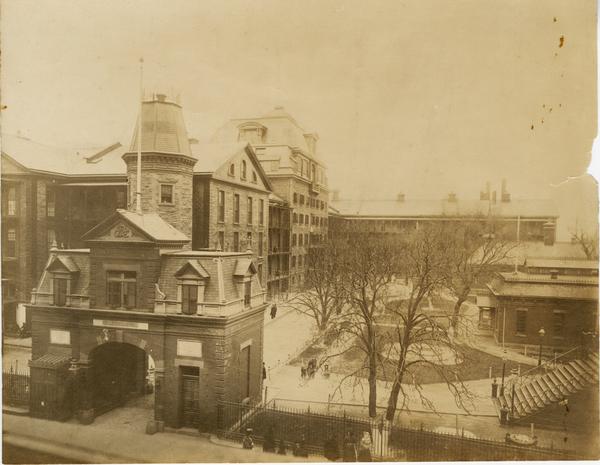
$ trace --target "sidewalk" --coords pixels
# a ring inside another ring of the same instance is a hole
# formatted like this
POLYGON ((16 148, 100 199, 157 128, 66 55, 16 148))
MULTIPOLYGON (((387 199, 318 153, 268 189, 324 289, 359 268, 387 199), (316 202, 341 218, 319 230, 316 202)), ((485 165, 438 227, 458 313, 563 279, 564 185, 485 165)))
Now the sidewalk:
POLYGON ((203 462, 219 463, 228 462, 250 463, 263 462, 293 462, 322 461, 323 457, 315 456, 301 458, 290 455, 284 456, 263 452, 259 446, 251 450, 242 449, 240 444, 227 441, 209 439, 204 437, 195 437, 174 433, 159 433, 152 436, 129 431, 83 426, 10 415, 3 415, 3 443, 80 462, 95 463, 176 463, 203 462))

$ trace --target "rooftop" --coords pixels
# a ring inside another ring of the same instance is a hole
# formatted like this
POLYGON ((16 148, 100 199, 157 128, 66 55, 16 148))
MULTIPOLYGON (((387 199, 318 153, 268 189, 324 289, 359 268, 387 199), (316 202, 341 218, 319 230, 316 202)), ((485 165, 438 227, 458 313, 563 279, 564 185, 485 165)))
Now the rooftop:
POLYGON ((520 273, 501 273, 487 286, 495 296, 508 297, 542 298, 551 299, 578 300, 587 300, 598 301, 598 277, 569 276, 559 275, 554 279, 549 275, 534 275, 518 272, 520 273))
POLYGON ((500 202, 493 204, 486 200, 468 199, 459 199, 452 201, 445 199, 408 199, 402 200, 390 199, 388 200, 335 200, 331 202, 332 206, 338 210, 342 216, 359 216, 367 218, 413 218, 455 216, 469 217, 474 216, 487 216, 489 210, 493 216, 514 218, 518 216, 532 218, 558 218, 558 210, 552 201, 540 199, 514 199, 509 202, 500 202))

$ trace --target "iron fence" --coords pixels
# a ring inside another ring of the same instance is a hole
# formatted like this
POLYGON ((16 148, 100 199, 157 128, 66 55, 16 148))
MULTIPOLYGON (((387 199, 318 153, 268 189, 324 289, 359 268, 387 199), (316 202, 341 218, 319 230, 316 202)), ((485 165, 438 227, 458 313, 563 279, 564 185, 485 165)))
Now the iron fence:
POLYGON ((30 388, 30 377, 29 373, 15 369, 11 366, 10 370, 3 370, 3 382, 2 387, 3 403, 12 406, 29 406, 30 388))
POLYGON ((288 452, 295 448, 319 455, 331 454, 332 448, 345 460, 369 456, 374 460, 443 461, 536 460, 574 460, 587 458, 571 451, 533 446, 520 446, 497 440, 473 438, 458 434, 445 434, 424 429, 392 425, 384 421, 323 412, 282 406, 274 399, 265 404, 254 405, 224 402, 218 404, 218 432, 221 437, 241 441, 248 428, 252 429, 252 438, 259 443, 269 441, 278 445, 283 442, 288 452), (364 454, 366 447, 369 454, 364 454))

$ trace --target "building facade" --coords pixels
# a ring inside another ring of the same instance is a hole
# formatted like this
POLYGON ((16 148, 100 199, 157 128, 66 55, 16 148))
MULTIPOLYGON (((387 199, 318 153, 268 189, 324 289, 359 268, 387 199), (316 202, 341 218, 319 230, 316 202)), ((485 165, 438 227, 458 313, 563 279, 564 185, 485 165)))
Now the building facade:
POLYGON ((271 299, 280 298, 284 298, 290 290, 290 257, 291 253, 290 246, 292 210, 288 203, 274 194, 271 194, 269 205, 269 237, 268 266, 269 274, 267 280, 267 289, 268 295, 271 299))
POLYGON ((95 417, 134 398, 146 396, 145 404, 153 406, 148 413, 149 429, 158 431, 164 426, 210 429, 217 420, 219 403, 225 401, 258 401, 262 392, 262 353, 265 294, 259 279, 252 254, 216 251, 194 251, 188 248, 189 239, 157 214, 118 210, 84 236, 88 249, 53 249, 29 308, 32 314, 31 411, 33 415, 53 419, 66 419, 75 414, 84 425, 92 422, 95 417))
POLYGON ((300 289, 303 285, 309 247, 317 245, 327 237, 328 209, 328 188, 326 168, 317 153, 318 134, 306 132, 282 107, 277 107, 272 111, 260 117, 232 119, 214 135, 214 140, 221 142, 246 141, 253 146, 276 195, 287 203, 291 209, 289 283, 291 290, 300 289))

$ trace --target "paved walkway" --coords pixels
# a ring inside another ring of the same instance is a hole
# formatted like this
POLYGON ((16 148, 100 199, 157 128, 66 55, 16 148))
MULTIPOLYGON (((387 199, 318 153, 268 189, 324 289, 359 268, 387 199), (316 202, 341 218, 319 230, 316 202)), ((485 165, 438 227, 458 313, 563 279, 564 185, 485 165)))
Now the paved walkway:
POLYGON ((245 450, 237 443, 219 440, 213 441, 206 437, 195 437, 174 433, 159 433, 151 436, 131 430, 110 428, 95 424, 84 426, 3 414, 4 442, 14 446, 22 447, 44 453, 50 453, 64 458, 92 463, 172 463, 208 462, 212 463, 235 462, 243 463, 254 462, 292 462, 321 461, 323 457, 313 456, 306 458, 298 458, 291 455, 283 456, 262 452, 259 446, 251 450, 245 450))

